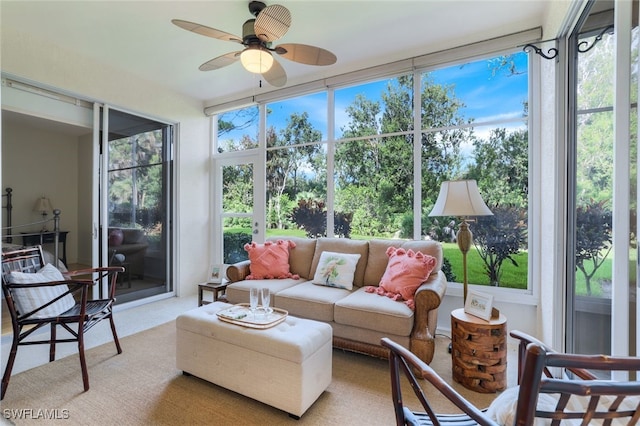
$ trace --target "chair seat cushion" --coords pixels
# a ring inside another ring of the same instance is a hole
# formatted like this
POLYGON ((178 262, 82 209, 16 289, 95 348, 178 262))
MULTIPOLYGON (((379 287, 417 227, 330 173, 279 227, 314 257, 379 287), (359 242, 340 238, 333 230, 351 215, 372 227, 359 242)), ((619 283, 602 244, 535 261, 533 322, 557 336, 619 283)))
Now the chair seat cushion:
MULTIPOLYGON (((22 288, 17 288, 13 290, 13 296, 16 307, 20 314, 25 314, 36 309, 67 292, 69 288, 65 283, 57 286, 22 288)), ((37 284, 55 281, 64 281, 65 279, 60 271, 51 264, 47 264, 36 273, 29 273, 14 271, 10 273, 8 279, 10 283, 19 284, 37 284)), ((72 295, 68 293, 57 301, 33 314, 28 318, 47 318, 54 317, 70 309, 75 305, 75 301, 72 295)))

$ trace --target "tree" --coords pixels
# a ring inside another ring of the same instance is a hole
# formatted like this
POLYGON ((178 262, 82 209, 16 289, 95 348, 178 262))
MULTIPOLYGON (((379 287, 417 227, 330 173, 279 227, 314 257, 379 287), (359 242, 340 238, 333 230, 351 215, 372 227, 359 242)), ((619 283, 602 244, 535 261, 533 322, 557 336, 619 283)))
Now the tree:
POLYGON ((585 278, 587 294, 592 295, 591 281, 597 270, 603 264, 612 248, 612 218, 611 211, 605 208, 605 202, 601 201, 597 202, 592 200, 589 204, 579 206, 576 210, 576 268, 581 271, 585 278), (591 272, 587 271, 586 263, 591 263, 591 272))
POLYGON ((502 264, 508 259, 515 267, 519 266, 512 255, 518 254, 526 244, 527 232, 526 210, 511 206, 496 206, 492 208, 493 216, 479 216, 473 230, 474 242, 477 251, 482 260, 491 285, 499 286, 501 275, 502 264))
POLYGON ((485 196, 485 203, 495 205, 511 205, 525 208, 528 204, 528 130, 519 130, 508 133, 505 128, 498 128, 491 131, 488 140, 478 139, 474 141, 474 162, 470 167, 467 176, 477 181, 479 189, 485 196))
POLYGON ((283 147, 276 150, 268 150, 267 155, 267 201, 269 210, 266 216, 275 218, 277 228, 282 229, 290 212, 284 211, 282 201, 295 199, 297 192, 308 189, 299 185, 299 173, 302 168, 311 169, 319 164, 316 157, 323 155, 318 144, 322 137, 322 133, 314 128, 310 122, 308 112, 294 113, 287 120, 287 126, 281 131, 279 137, 275 133, 273 128, 269 129, 267 136, 267 146, 272 147, 283 147), (288 198, 283 197, 288 191, 288 198))
MULTIPOLYGON (((381 94, 381 101, 373 101, 358 94, 346 110, 351 122, 342 128, 344 138, 357 138, 358 140, 339 143, 336 147, 336 203, 343 211, 354 211, 353 229, 364 235, 394 234, 402 228, 403 221, 412 210, 414 169, 413 164, 413 79, 411 75, 399 77, 389 82, 381 94), (379 137, 380 133, 392 136, 379 137)), ((426 204, 436 200, 432 189, 441 181, 451 177, 460 164, 460 144, 471 132, 463 129, 428 133, 424 133, 420 141, 423 160, 423 198, 426 204)), ((422 89, 422 128, 444 128, 461 124, 464 120, 459 113, 462 103, 456 100, 452 87, 443 87, 425 77, 422 89)))

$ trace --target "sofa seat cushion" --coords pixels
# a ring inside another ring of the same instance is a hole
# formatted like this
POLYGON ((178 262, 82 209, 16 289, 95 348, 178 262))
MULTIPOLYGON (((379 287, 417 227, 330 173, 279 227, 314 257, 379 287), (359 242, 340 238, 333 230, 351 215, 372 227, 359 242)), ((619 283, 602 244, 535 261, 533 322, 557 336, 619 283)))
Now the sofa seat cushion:
POLYGON ((288 288, 299 284, 306 280, 298 279, 288 278, 286 279, 276 279, 248 280, 238 281, 227 286, 226 293, 228 302, 233 304, 244 303, 249 303, 249 293, 251 288, 269 288, 271 295, 271 304, 275 307, 276 293, 288 288))
POLYGON ((334 317, 334 304, 338 301, 349 295, 350 291, 343 289, 316 285, 309 281, 297 285, 278 292, 275 296, 275 307, 287 310, 292 315, 320 321, 329 322, 333 321, 334 317))
POLYGON ((364 288, 360 288, 340 300, 336 301, 334 309, 334 320, 336 323, 393 334, 401 336, 409 336, 412 330, 414 318, 413 311, 402 302, 395 301, 389 298, 366 292, 364 288))

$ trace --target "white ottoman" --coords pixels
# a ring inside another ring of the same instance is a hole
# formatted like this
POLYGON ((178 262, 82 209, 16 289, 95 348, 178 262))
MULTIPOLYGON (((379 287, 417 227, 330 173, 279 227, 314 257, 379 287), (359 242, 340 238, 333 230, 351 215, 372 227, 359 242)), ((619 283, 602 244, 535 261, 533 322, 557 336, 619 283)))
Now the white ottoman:
POLYGON ((220 302, 215 302, 184 313, 177 317, 176 366, 182 371, 282 410, 298 418, 309 408, 329 385, 332 377, 332 328, 325 323, 288 316, 283 322, 269 329, 252 329, 218 320, 216 312, 233 305, 220 302))

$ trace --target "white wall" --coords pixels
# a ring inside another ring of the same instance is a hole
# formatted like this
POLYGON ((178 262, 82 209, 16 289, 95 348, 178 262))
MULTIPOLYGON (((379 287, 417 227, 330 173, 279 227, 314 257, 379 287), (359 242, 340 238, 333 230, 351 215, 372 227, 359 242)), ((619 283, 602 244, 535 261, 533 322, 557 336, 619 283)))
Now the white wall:
POLYGON ((1 43, 1 63, 3 72, 93 100, 102 101, 133 112, 178 123, 179 138, 175 153, 177 181, 177 243, 178 275, 175 285, 181 295, 196 294, 198 282, 204 281, 209 260, 209 152, 209 123, 203 112, 202 103, 131 75, 126 72, 88 58, 78 56, 62 48, 34 38, 26 34, 3 29, 1 43))
MULTIPOLYGON (((78 211, 76 207, 78 203, 78 170, 76 166, 78 159, 77 149, 78 141, 75 137, 22 126, 11 122, 5 122, 2 127, 3 155, 8 159, 2 166, 2 191, 7 187, 13 188, 13 225, 20 225, 42 220, 41 214, 33 211, 36 200, 44 195, 51 201, 53 208, 62 210, 60 228, 64 231, 69 231, 67 238, 67 259, 69 263, 77 262, 77 237, 78 211)), ((42 229, 41 224, 15 230, 15 232, 36 232, 42 229)), ((53 225, 49 222, 46 229, 53 230, 53 225)), ((52 217, 50 212, 48 218, 52 217)))

